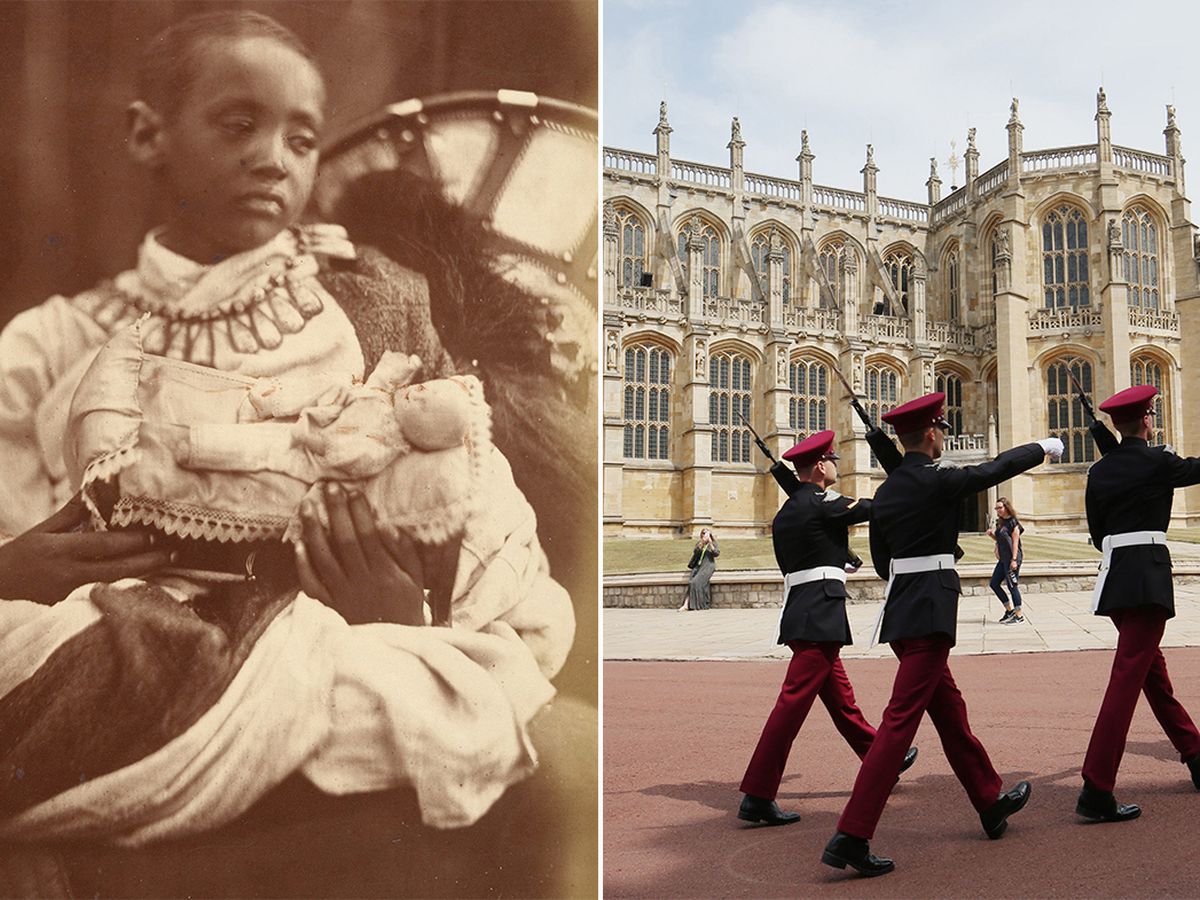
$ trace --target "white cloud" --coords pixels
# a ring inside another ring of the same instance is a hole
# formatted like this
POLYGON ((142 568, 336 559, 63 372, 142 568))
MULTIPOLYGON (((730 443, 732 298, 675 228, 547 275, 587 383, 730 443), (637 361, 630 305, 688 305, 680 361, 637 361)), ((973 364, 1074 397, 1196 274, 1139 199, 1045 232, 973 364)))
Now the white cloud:
POLYGON ((705 3, 665 8, 625 0, 605 4, 605 141, 633 149, 651 150, 658 98, 669 99, 674 156, 718 164, 726 162, 730 117, 738 115, 747 144, 747 169, 794 178, 802 127, 811 133, 817 182, 851 188, 859 187, 866 142, 874 143, 881 194, 922 199, 931 154, 941 160, 941 176, 948 186, 951 174, 944 164, 953 138, 961 157, 968 127, 976 127, 982 170, 1000 161, 1007 153, 1006 125, 1011 96, 1020 97, 1026 149, 1095 142, 1095 91, 1104 77, 1116 143, 1162 153, 1166 103, 1176 100, 1181 128, 1193 122, 1200 141, 1200 86, 1195 80, 1193 42, 1200 16, 1187 2, 1140 4, 1134 14, 1126 4, 1056 4, 1032 1, 972 7, 948 3, 790 3, 777 0, 738 7, 705 3))

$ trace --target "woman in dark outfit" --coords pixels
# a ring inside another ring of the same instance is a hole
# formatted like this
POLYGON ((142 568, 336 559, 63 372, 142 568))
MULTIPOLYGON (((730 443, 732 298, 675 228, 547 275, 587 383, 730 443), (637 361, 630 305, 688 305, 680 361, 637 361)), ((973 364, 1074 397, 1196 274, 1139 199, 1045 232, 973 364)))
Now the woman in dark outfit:
POLYGON ((711 598, 709 582, 712 574, 715 570, 715 559, 719 554, 718 542, 710 530, 703 528, 688 565, 690 572, 687 601, 679 610, 702 610, 711 608, 711 598))
POLYGON ((997 518, 995 529, 987 532, 994 540, 997 563, 989 585, 1004 605, 1006 611, 999 621, 1002 625, 1024 622, 1021 607, 1022 601, 1018 585, 1019 570, 1024 556, 1019 537, 1024 529, 1019 522, 1015 511, 1007 498, 1000 497, 995 506, 997 518), (1002 588, 1002 583, 1007 583, 1012 596, 1011 601, 1002 588))

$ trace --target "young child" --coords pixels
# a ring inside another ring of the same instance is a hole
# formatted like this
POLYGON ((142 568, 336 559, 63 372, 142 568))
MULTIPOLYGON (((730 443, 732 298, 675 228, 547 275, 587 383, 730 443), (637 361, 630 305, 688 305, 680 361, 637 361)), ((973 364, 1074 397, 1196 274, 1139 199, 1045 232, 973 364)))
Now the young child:
MULTIPOLYGON (((412 786, 426 824, 449 828, 472 823, 536 764, 528 723, 555 693, 547 679, 561 667, 574 630, 570 599, 549 576, 532 514, 500 453, 489 450, 476 486, 484 494, 465 518, 450 569, 453 603, 450 629, 346 624, 380 620, 383 604, 419 601, 432 566, 403 541, 386 540, 365 498, 355 490, 329 490, 327 528, 311 504, 302 504, 297 576, 220 593, 200 592, 147 571, 164 562, 151 537, 84 533, 73 506, 30 528, 80 487, 69 477, 63 449, 70 401, 97 352, 114 334, 148 315, 140 331, 147 354, 202 368, 214 380, 308 379, 348 373, 366 380, 387 352, 418 356, 425 379, 451 378, 452 363, 431 324, 424 279, 367 248, 355 247, 338 227, 300 224, 317 169, 325 86, 307 50, 291 32, 258 13, 225 11, 188 18, 150 42, 138 100, 129 107, 128 149, 164 194, 166 222, 145 237, 136 268, 74 298, 57 297, 16 317, 0 336, 0 481, 6 500, 0 530, 21 534, 0 548, 0 721, 28 723, 7 737, 0 764, 27 774, 0 792, 0 839, 97 838, 133 844, 220 826, 294 771, 331 794, 412 786)), ((188 412, 168 390, 154 400, 167 422, 186 423, 188 412)), ((99 371, 84 390, 103 394, 99 371)), ((202 480, 190 490, 204 502, 202 480)))

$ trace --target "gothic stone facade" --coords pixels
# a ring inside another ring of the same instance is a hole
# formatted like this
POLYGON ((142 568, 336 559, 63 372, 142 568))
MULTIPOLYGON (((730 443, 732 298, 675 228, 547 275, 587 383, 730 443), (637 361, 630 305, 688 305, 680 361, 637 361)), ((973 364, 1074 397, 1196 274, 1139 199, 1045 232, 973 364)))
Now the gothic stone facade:
MULTIPOLYGON (((971 463, 1009 446, 1055 434, 1068 444, 1065 458, 1000 486, 1033 530, 1083 530, 1086 469, 1096 456, 1070 376, 1096 401, 1132 383, 1154 383, 1163 391, 1156 438, 1183 453, 1200 454, 1200 417, 1184 415, 1200 388, 1200 339, 1200 295, 1197 242, 1184 186, 1184 162, 1173 108, 1168 107, 1163 155, 1112 144, 1109 112, 1102 88, 1097 97, 1095 144, 1026 152, 1016 99, 1009 114, 1007 158, 981 173, 972 128, 964 156, 965 184, 945 195, 932 159, 927 203, 900 201, 877 194, 877 168, 868 145, 861 192, 813 184, 813 153, 803 133, 797 181, 745 172, 740 126, 733 120, 728 169, 671 159, 666 105, 660 107, 655 156, 607 147, 604 152, 603 522, 606 535, 692 535, 705 524, 728 536, 764 534, 782 498, 742 418, 779 454, 801 437, 824 427, 837 430, 843 493, 870 497, 882 478, 836 373, 851 383, 870 415, 931 390, 946 390, 954 431, 946 461, 971 463)), ((982 528, 995 493, 964 506, 965 527, 982 528)), ((1176 523, 1200 520, 1200 495, 1176 497, 1176 523)))

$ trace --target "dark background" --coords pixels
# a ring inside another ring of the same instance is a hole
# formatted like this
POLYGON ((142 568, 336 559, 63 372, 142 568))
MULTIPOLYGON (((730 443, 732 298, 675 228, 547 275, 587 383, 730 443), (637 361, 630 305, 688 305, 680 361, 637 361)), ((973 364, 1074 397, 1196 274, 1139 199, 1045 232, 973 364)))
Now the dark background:
POLYGON ((597 4, 591 0, 427 2, 423 0, 291 0, 287 2, 183 2, 164 0, 10 2, 0 2, 0 322, 56 293, 71 295, 134 264, 141 236, 156 223, 147 178, 129 161, 124 145, 124 109, 134 97, 133 83, 143 42, 170 23, 191 13, 222 8, 247 8, 268 14, 296 32, 312 49, 329 85, 328 135, 394 101, 457 90, 513 88, 594 107, 598 105, 597 4))

